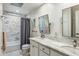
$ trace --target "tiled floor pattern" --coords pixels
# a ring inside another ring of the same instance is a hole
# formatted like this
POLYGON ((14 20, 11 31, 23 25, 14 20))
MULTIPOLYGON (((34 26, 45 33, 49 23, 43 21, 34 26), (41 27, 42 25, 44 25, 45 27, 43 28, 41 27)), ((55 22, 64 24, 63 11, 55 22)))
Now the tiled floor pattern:
POLYGON ((2 54, 5 56, 22 56, 21 50, 17 50, 15 51, 14 51, 2 54))

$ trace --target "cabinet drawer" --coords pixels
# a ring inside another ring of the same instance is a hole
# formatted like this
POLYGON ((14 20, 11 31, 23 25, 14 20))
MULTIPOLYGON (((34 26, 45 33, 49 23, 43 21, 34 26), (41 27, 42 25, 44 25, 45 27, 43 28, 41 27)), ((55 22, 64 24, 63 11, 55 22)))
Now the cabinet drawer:
POLYGON ((49 56, 49 48, 40 44, 39 45, 39 49, 48 54, 49 56))
POLYGON ((33 46, 38 47, 38 43, 32 40, 30 40, 30 44, 33 46))
POLYGON ((39 52, 39 56, 49 56, 49 55, 40 50, 39 52))

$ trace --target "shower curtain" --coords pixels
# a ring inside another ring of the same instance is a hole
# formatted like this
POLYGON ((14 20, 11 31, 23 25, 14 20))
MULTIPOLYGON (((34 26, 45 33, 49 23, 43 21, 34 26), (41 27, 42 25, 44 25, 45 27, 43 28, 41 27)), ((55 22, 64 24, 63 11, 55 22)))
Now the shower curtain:
POLYGON ((30 39, 29 41, 30 35, 30 19, 26 18, 21 18, 21 40, 20 49, 22 49, 22 45, 26 44, 30 44, 30 39))

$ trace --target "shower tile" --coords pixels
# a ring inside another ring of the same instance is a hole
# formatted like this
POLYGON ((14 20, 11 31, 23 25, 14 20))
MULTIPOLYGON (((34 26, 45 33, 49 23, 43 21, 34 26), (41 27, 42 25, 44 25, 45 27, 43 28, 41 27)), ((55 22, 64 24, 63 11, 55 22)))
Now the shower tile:
POLYGON ((8 37, 8 43, 9 41, 13 41, 17 40, 17 39, 18 37, 20 39, 20 17, 13 16, 7 15, 5 16, 8 17, 3 20, 3 31, 6 32, 7 32, 7 37, 8 35, 7 39, 8 37), (16 37, 17 37, 16 39, 15 36, 16 37))

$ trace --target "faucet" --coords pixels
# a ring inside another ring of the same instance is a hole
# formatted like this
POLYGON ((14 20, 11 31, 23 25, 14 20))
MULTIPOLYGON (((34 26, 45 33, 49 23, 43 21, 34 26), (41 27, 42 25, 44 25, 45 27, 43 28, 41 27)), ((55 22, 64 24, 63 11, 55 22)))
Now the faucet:
POLYGON ((77 40, 73 40, 73 47, 75 47, 76 49, 77 45, 77 40))
POLYGON ((45 38, 44 32, 42 30, 41 33, 41 38, 45 38))

